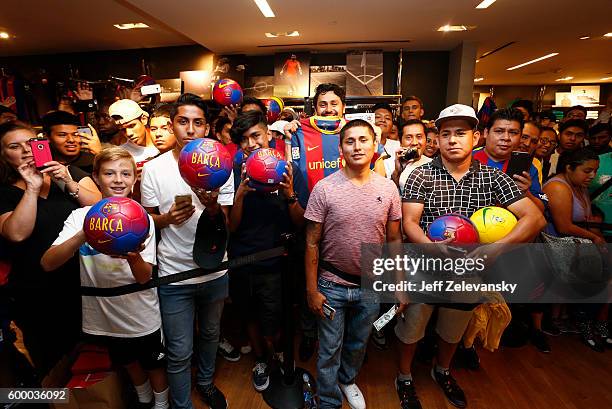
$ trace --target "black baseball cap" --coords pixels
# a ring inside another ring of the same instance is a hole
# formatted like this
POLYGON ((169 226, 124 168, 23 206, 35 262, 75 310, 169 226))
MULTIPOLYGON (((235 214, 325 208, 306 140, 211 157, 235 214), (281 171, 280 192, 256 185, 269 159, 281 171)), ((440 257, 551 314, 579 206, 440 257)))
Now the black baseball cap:
POLYGON ((228 235, 225 220, 225 216, 221 210, 215 217, 210 217, 206 210, 201 215, 198 221, 193 248, 193 261, 201 268, 207 270, 215 270, 221 265, 226 252, 228 241, 228 235))

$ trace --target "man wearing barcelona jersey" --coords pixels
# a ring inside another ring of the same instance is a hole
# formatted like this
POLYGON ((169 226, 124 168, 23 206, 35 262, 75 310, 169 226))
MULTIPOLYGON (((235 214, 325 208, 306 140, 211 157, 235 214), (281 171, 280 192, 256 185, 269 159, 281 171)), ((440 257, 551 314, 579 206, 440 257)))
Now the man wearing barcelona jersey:
MULTIPOLYGON (((345 90, 336 84, 326 83, 317 86, 314 98, 315 116, 297 121, 290 122, 285 128, 285 134, 291 137, 291 155, 293 160, 302 172, 310 192, 317 182, 325 177, 330 175, 343 167, 344 161, 338 149, 339 141, 339 132, 346 122, 344 118, 345 102, 345 90)), ((379 144, 370 167, 379 166, 383 169, 379 173, 384 174, 384 167, 382 161, 375 163, 385 148, 379 144)))

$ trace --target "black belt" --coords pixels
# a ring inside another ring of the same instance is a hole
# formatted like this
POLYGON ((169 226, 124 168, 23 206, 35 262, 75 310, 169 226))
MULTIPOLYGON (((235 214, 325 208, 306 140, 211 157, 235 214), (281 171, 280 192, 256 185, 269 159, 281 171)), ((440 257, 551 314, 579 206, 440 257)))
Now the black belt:
POLYGON ((200 268, 161 277, 153 279, 143 284, 135 283, 114 287, 110 287, 102 288, 86 286, 81 286, 81 295, 85 296, 106 297, 110 297, 124 295, 157 287, 161 285, 169 284, 215 273, 221 271, 246 265, 251 264, 255 262, 277 257, 287 255, 287 247, 284 245, 245 256, 222 262, 218 267, 212 270, 206 270, 200 268))

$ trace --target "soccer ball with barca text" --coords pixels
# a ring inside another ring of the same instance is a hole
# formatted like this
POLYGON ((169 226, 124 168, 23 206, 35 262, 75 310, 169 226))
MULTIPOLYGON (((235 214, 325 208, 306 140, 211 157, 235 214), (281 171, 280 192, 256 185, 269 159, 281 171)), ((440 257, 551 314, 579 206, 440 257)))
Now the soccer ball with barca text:
POLYGON ((225 184, 231 175, 233 162, 231 155, 227 149, 218 141, 207 138, 200 138, 192 141, 183 147, 180 153, 178 163, 180 174, 187 184, 195 188, 200 188, 210 191, 219 188, 225 184))
POLYGON ((91 207, 85 218, 83 228, 89 245, 100 253, 111 255, 121 255, 137 251, 149 235, 150 223, 149 216, 143 207, 137 202, 129 198, 121 197, 111 197, 103 199, 91 207))

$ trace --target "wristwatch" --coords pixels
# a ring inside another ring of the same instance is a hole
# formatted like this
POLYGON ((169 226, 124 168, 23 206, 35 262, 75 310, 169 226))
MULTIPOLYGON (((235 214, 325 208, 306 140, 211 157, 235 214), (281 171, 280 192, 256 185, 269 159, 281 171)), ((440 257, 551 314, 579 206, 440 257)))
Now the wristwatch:
POLYGON ((286 199, 288 204, 292 204, 298 201, 298 197, 297 194, 294 193, 286 199))

